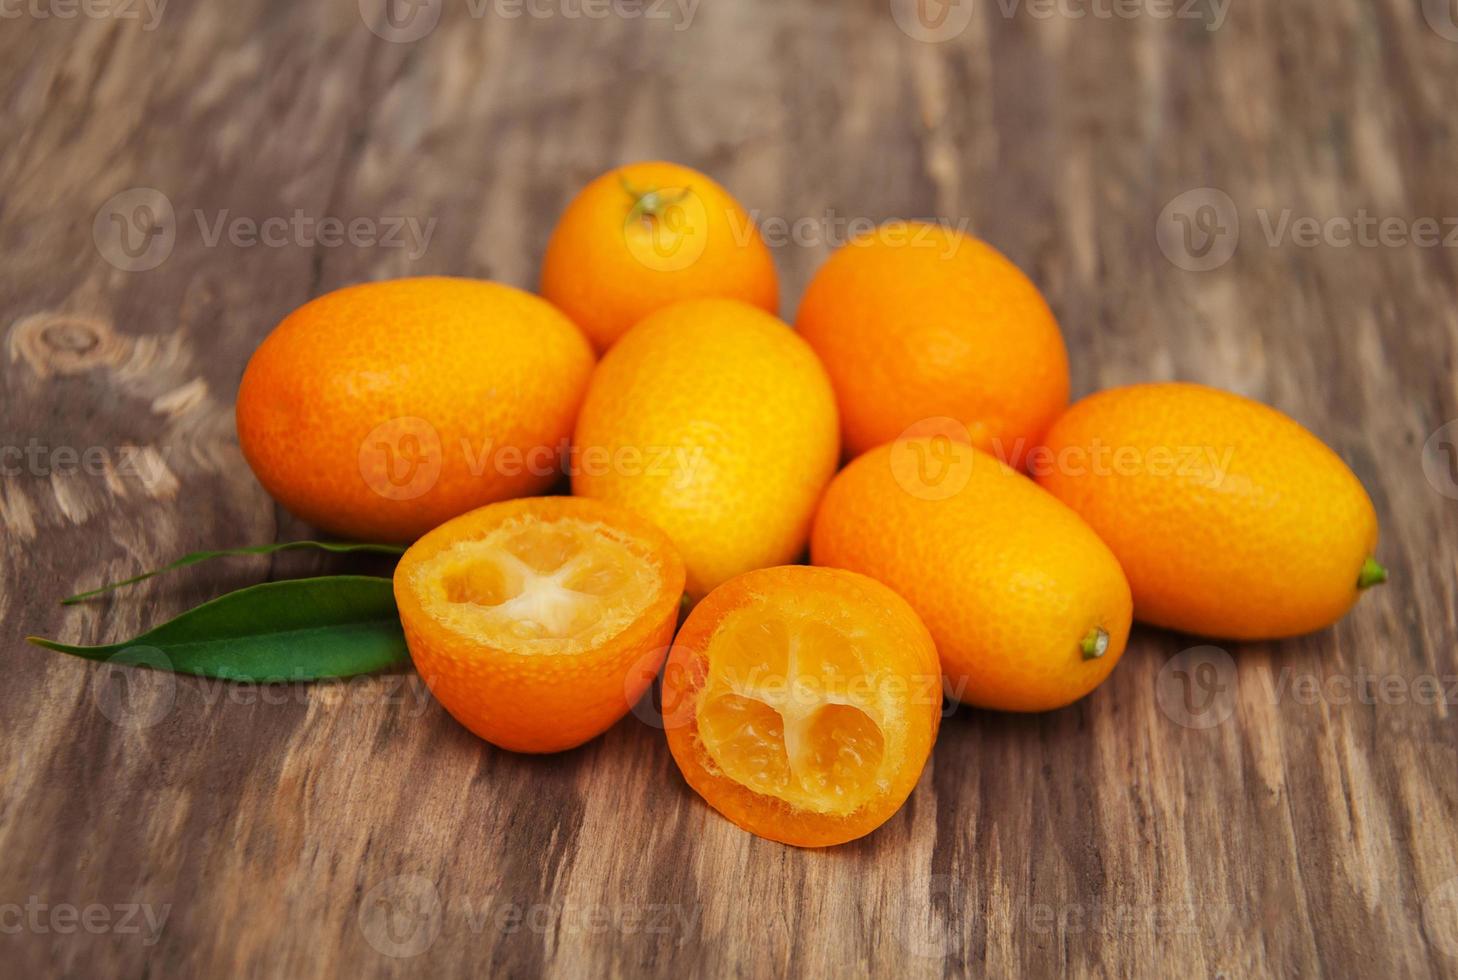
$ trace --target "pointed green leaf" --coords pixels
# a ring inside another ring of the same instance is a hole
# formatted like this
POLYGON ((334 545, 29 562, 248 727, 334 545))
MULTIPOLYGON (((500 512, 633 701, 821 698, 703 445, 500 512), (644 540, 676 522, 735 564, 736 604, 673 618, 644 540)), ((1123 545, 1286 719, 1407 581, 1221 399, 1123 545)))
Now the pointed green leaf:
POLYGON ((283 551, 310 548, 336 553, 373 553, 399 556, 404 553, 404 546, 367 543, 336 543, 305 540, 239 548, 196 552, 188 554, 160 568, 127 579, 74 595, 62 600, 62 605, 71 605, 124 586, 137 583, 161 574, 215 558, 249 555, 264 555, 283 551))
POLYGON ((353 676, 407 663, 409 659, 389 579, 369 576, 330 576, 265 583, 222 595, 128 642, 97 646, 69 645, 31 636, 27 639, 40 646, 94 660, 158 664, 158 650, 174 672, 238 681, 299 681, 353 676))

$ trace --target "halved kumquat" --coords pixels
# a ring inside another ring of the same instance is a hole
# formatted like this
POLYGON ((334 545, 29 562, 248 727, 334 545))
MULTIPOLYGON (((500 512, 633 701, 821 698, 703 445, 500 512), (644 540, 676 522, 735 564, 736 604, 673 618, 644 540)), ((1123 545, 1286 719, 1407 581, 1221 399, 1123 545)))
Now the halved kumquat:
POLYGON ((629 711, 660 669, 678 619, 685 574, 683 563, 666 535, 652 524, 614 505, 572 497, 537 497, 497 503, 464 514, 427 533, 406 552, 395 571, 394 590, 412 660, 437 699, 463 725, 485 740, 512 751, 541 753, 569 749, 599 735, 629 711))
POLYGON ((739 826, 762 837, 800 846, 830 846, 864 836, 883 824, 900 808, 918 781, 935 740, 941 716, 941 675, 933 639, 909 605, 886 586, 851 571, 784 565, 746 573, 719 586, 695 607, 675 640, 663 681, 664 720, 670 749, 686 780, 710 805, 739 826))

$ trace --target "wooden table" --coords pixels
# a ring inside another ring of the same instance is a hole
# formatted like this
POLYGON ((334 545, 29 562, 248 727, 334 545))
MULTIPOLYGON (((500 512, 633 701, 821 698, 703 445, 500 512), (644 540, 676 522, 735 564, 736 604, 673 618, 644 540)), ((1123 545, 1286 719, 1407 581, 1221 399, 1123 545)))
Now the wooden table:
POLYGON ((532 15, 508 0, 435 0, 382 22, 376 0, 95 7, 9 3, 0 43, 1 462, 0 593, 6 680, 0 706, 0 971, 12 976, 743 975, 1458 976, 1457 422, 1457 29, 1439 1, 1339 0, 1166 5, 1026 0, 925 7, 931 29, 878 1, 591 5, 541 0, 532 15), (1377 503, 1392 580, 1332 630, 1291 642, 1223 645, 1140 628, 1112 680, 1079 705, 1034 718, 955 710, 911 802, 872 837, 825 853, 753 839, 710 811, 681 781, 659 730, 631 716, 594 744, 552 759, 510 756, 466 734, 405 673, 337 685, 249 688, 99 665, 25 646, 26 632, 86 643, 123 639, 227 588, 349 564, 296 555, 216 564, 68 610, 57 599, 194 549, 308 537, 253 481, 236 445, 231 404, 248 353, 288 310, 332 287, 367 279, 440 272, 531 284, 553 220, 577 187, 613 163, 652 156, 706 168, 755 210, 774 243, 790 317, 809 276, 854 222, 901 215, 967 223, 1032 274, 1061 318, 1078 393, 1142 379, 1198 379, 1267 400, 1305 423, 1350 461, 1377 503), (321 218, 363 222, 330 245, 321 218))

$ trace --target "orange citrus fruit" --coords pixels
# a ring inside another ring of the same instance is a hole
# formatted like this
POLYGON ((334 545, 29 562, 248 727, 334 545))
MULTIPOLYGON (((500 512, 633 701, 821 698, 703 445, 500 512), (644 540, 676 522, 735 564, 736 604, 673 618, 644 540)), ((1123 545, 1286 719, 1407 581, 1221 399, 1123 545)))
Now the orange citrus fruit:
POLYGON ((666 536, 646 521, 609 504, 567 497, 539 497, 496 503, 454 518, 419 539, 403 556, 394 575, 394 591, 412 660, 434 695, 459 722, 485 740, 512 751, 540 753, 570 749, 600 734, 622 717, 645 691, 663 662, 677 621, 684 577, 683 565, 666 536))
POLYGON ((854 460, 831 482, 817 513, 810 549, 814 564, 852 569, 880 580, 901 594, 923 618, 936 642, 950 695, 971 705, 1007 711, 1045 711, 1066 705, 1089 693, 1106 678, 1124 651, 1131 620, 1130 588, 1113 554, 1076 513, 989 454, 944 436, 901 441, 875 449, 854 460))
POLYGON ((749 214, 724 188, 697 170, 666 162, 640 162, 617 168, 594 179, 570 203, 550 237, 541 272, 541 294, 565 311, 587 334, 599 352, 607 349, 638 320, 666 305, 682 299, 717 296, 739 299, 775 314, 778 307, 778 284, 772 257, 749 214))
POLYGON ((503 284, 465 279, 424 277, 360 284, 318 297, 288 315, 256 350, 244 374, 237 398, 236 421, 242 451, 263 486, 289 511, 333 533, 358 540, 408 541, 449 518, 491 501, 542 492, 560 475, 572 426, 595 358, 577 327, 544 300, 503 284))
POLYGON ((834 397, 824 371, 811 349, 779 319, 744 303, 724 298, 678 303, 647 317, 606 354, 593 376, 578 420, 573 451, 573 492, 626 506, 656 523, 674 540, 688 568, 688 591, 695 600, 725 580, 750 569, 792 562, 803 552, 816 501, 835 468, 839 452, 834 397))
POLYGON ((917 783, 937 736, 942 702, 936 649, 925 627, 905 601, 879 582, 842 570, 789 566, 752 571, 721 585, 692 611, 675 641, 663 679, 664 722, 670 749, 686 780, 710 805, 742 828, 763 837, 800 846, 826 846, 861 837, 883 824, 899 809, 917 783))
POLYGON ((1213 637, 1267 639, 1306 633, 1332 624, 1349 610, 1365 588, 1387 577, 1374 558, 1378 537, 1377 514, 1361 483, 1339 456, 1291 418, 1270 407, 1232 393, 1189 383, 1154 383, 1102 391, 1077 402, 1054 424, 1031 464, 1041 484, 1083 516, 1118 555, 1132 585, 1136 617, 1155 625, 1213 637))
POLYGON ((1012 263, 986 242, 945 227, 917 222, 892 222, 856 237, 834 253, 814 276, 801 303, 795 327, 823 359, 837 393, 846 450, 852 456, 902 436, 915 423, 940 417, 954 419, 967 430, 963 438, 1010 461, 1028 451, 1067 403, 1069 390, 1067 355, 1057 322, 1035 285, 1012 263))

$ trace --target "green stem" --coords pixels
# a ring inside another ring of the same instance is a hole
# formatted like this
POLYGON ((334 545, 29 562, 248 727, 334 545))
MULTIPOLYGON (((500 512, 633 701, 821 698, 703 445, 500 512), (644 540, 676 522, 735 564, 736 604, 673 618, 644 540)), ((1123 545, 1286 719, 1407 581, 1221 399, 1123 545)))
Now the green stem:
POLYGON ((1357 584, 1358 590, 1364 590, 1373 586, 1384 583, 1388 580, 1388 570, 1371 556, 1365 560, 1358 577, 1357 584))
POLYGON ((1108 649, 1110 637, 1107 631, 1100 627, 1095 627, 1081 640, 1080 649, 1085 660, 1097 659, 1105 655, 1108 649))
POLYGON ((625 192, 633 199, 634 203, 629 215, 629 221, 635 221, 646 217, 656 220, 668 207, 685 199, 691 192, 691 187, 682 187, 674 197, 665 196, 661 187, 646 191, 641 191, 633 187, 624 176, 620 175, 620 184, 625 192))

